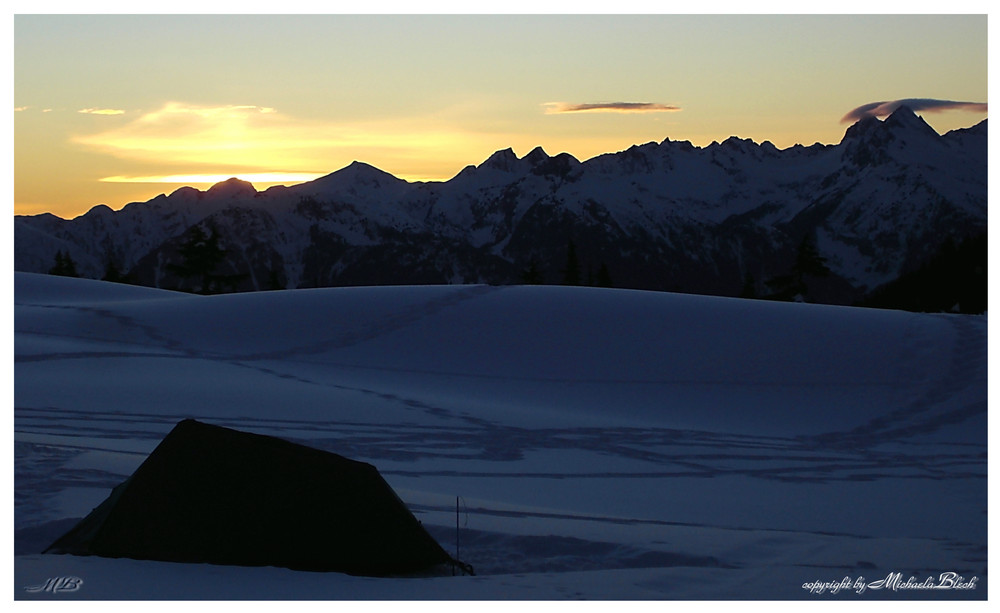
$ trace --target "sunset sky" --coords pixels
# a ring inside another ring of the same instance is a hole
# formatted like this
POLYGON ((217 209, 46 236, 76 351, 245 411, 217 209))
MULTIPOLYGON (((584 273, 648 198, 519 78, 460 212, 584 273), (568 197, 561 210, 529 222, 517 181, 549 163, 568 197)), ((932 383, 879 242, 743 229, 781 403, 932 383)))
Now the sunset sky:
POLYGON ((688 140, 701 147, 734 135, 779 146, 839 142, 858 108, 881 114, 875 103, 918 98, 924 108, 917 111, 939 132, 973 125, 987 116, 987 15, 778 15, 256 15, 14 15, 14 213, 49 212, 71 218, 102 202, 115 209, 188 185, 202 188, 234 175, 248 180, 260 190, 275 183, 292 184, 327 174, 360 159, 406 180, 443 180, 509 146, 521 157, 538 144, 551 154, 567 151, 581 160, 648 141, 688 140))

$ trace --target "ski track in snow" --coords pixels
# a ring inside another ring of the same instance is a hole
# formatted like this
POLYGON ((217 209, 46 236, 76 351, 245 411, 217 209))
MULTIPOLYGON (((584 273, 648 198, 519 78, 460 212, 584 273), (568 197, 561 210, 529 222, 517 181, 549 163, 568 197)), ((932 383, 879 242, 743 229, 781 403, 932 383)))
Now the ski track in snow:
MULTIPOLYGON (((964 466, 981 469, 987 452, 984 448, 963 449, 959 444, 951 454, 926 454, 922 444, 914 443, 911 453, 873 449, 848 450, 819 448, 802 440, 652 428, 584 428, 530 429, 490 424, 451 427, 391 425, 373 422, 337 423, 247 417, 214 419, 217 425, 269 433, 351 457, 413 461, 422 458, 493 461, 499 466, 522 459, 528 452, 542 450, 580 450, 648 462, 657 469, 630 472, 604 471, 527 472, 506 470, 474 471, 465 470, 425 471, 383 470, 386 474, 439 475, 482 477, 563 478, 622 478, 711 477, 733 474, 788 481, 869 480, 885 477, 933 479, 950 478, 950 472, 964 466), (311 431, 309 438, 282 433, 311 431)), ((189 414, 145 416, 114 413, 101 416, 55 408, 16 407, 16 433, 113 441, 118 438, 147 440, 155 445, 172 426, 189 414), (122 423, 147 425, 147 430, 115 428, 122 423)), ((109 446, 46 443, 57 457, 88 450, 126 453, 109 446)), ((28 446, 24 453, 38 453, 37 446, 28 446)))
MULTIPOLYGON (((258 362, 296 358, 358 343, 419 322, 422 318, 463 301, 498 289, 476 286, 402 312, 397 316, 345 335, 306 346, 272 352, 224 356, 188 348, 151 326, 102 308, 69 307, 114 320, 119 325, 139 331, 148 343, 162 346, 165 353, 93 352, 17 355, 16 362, 108 357, 162 357, 170 355, 220 361, 274 377, 360 392, 461 425, 435 426, 331 422, 251 417, 217 419, 218 424, 238 429, 255 429, 276 434, 310 431, 310 437, 287 437, 354 458, 410 460, 422 458, 473 459, 506 462, 519 460, 529 451, 548 449, 573 449, 647 461, 658 469, 638 472, 594 472, 442 471, 420 474, 546 478, 714 476, 737 473, 767 479, 802 481, 869 480, 887 476, 934 479, 947 478, 958 469, 984 470, 985 447, 956 445, 950 454, 927 454, 921 443, 909 442, 910 451, 875 449, 887 441, 903 439, 987 413, 985 400, 942 411, 935 410, 944 400, 985 379, 986 349, 981 341, 983 332, 969 318, 948 318, 959 339, 949 360, 951 369, 920 397, 859 427, 808 437, 770 437, 660 428, 588 428, 532 429, 507 426, 445 409, 414 398, 376 390, 320 382, 258 362)), ((163 415, 112 413, 102 415, 53 407, 15 407, 15 431, 110 440, 117 438, 159 440, 167 429, 190 413, 163 415), (141 423, 155 426, 147 431, 134 429, 141 423), (130 423, 130 429, 115 429, 120 422, 130 423)))
MULTIPOLYGON (((308 345, 273 351, 242 354, 220 354, 187 346, 155 326, 109 309, 93 306, 15 303, 24 307, 60 309, 111 321, 120 328, 135 331, 135 344, 147 350, 150 345, 162 347, 163 352, 144 352, 107 351, 50 353, 15 355, 15 362, 43 361, 57 359, 116 357, 168 357, 199 358, 234 362, 264 360, 278 360, 294 357, 300 357, 355 345, 417 323, 424 318, 463 302, 502 289, 494 286, 468 286, 409 308, 401 309, 390 317, 361 324, 337 336, 308 345)), ((52 334, 44 329, 17 328, 18 334, 45 335, 52 334)), ((94 336, 85 334, 73 335, 61 332, 54 336, 84 340, 94 340, 94 336)), ((97 324, 98 330, 104 326, 97 324)))
MULTIPOLYGON (((983 340, 986 333, 985 322, 977 322, 968 318, 944 316, 954 329, 957 341, 948 361, 948 369, 923 395, 908 403, 849 431, 831 433, 814 437, 818 442, 838 446, 876 445, 879 441, 907 438, 915 434, 931 432, 946 424, 961 422, 978 415, 986 416, 987 404, 984 399, 946 410, 938 408, 944 401, 957 395, 966 388, 986 383, 987 347, 983 340)), ((919 350, 920 341, 911 338, 912 344, 903 350, 919 350)), ((983 449, 981 458, 985 459, 987 450, 983 449)))

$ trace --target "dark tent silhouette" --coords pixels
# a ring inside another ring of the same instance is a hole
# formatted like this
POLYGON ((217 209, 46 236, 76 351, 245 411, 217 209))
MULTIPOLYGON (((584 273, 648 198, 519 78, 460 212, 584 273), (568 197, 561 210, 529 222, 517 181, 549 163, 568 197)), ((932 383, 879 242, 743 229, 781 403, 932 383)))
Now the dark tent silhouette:
POLYGON ((241 432, 188 419, 178 423, 135 472, 113 490, 109 497, 45 552, 157 560, 255 566, 278 566, 296 569, 378 576, 419 573, 444 564, 457 564, 425 530, 372 465, 269 436, 241 432))

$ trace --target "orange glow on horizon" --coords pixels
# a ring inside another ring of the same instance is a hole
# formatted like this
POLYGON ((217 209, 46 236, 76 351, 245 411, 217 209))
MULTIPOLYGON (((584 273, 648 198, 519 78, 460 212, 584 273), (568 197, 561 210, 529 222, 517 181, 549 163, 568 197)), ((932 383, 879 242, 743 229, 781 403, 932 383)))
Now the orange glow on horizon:
POLYGON ((76 216, 103 202, 114 210, 188 184, 200 190, 235 176, 260 186, 308 182, 359 161, 411 183, 442 182, 510 147, 520 157, 540 146, 551 156, 566 152, 581 161, 666 139, 705 147, 733 136, 779 147, 840 143, 848 126, 839 122, 847 112, 881 101, 904 99, 951 112, 920 115, 940 133, 973 125, 985 117, 988 94, 987 14, 934 15, 690 15, 646 13, 574 15, 98 15, 18 14, 12 23, 14 210, 76 216), (963 112, 948 101, 972 101, 963 112), (865 66, 869 78, 859 79, 857 66, 865 66), (191 35, 178 46, 177 32, 191 35))
POLYGON ((167 183, 174 184, 178 183, 215 184, 234 177, 252 183, 268 183, 272 184, 289 183, 300 183, 313 180, 325 175, 321 173, 276 173, 238 173, 216 174, 189 174, 150 176, 113 176, 101 178, 100 182, 117 183, 167 183))

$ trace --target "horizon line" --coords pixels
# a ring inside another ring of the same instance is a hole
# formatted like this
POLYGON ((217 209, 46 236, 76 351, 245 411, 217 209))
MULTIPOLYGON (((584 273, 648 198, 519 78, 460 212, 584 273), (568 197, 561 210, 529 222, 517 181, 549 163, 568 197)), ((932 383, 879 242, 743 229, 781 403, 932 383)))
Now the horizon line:
MULTIPOLYGON (((843 138, 837 143, 824 143, 817 141, 809 145, 798 143, 785 147, 777 147, 768 139, 757 142, 752 139, 732 135, 721 141, 715 140, 704 146, 695 145, 689 139, 673 140, 668 136, 661 140, 652 140, 633 144, 623 149, 599 153, 583 160, 566 150, 551 156, 540 144, 535 146, 522 156, 518 157, 512 146, 497 149, 478 164, 469 163, 450 176, 434 178, 406 173, 395 174, 365 161, 355 160, 336 170, 326 172, 304 171, 286 171, 235 173, 189 173, 166 175, 115 175, 96 179, 102 183, 135 184, 165 184, 178 185, 171 193, 193 184, 213 186, 234 178, 252 184, 265 185, 263 191, 277 186, 290 187, 305 184, 346 169, 355 164, 363 164, 410 184, 447 183, 469 168, 478 168, 494 155, 504 151, 511 151, 518 161, 522 161, 537 149, 550 158, 566 154, 583 164, 603 156, 620 154, 633 148, 649 145, 680 144, 686 143, 695 149, 704 150, 731 140, 748 141, 759 147, 768 144, 779 151, 820 146, 824 147, 835 146, 843 142, 843 138)), ((15 203, 14 209, 34 209, 38 212, 20 213, 15 212, 15 216, 34 216, 48 213, 63 219, 71 219, 75 217, 62 217, 52 212, 52 204, 15 203)), ((130 204, 149 201, 128 201, 115 209, 104 203, 93 204, 77 216, 82 215, 96 207, 103 206, 118 210, 130 204)), ((880 122, 886 121, 873 115, 856 120, 852 126, 864 120, 873 118, 880 122)), ((919 112, 903 104, 892 112, 905 107, 923 120, 919 112)), ((968 129, 987 121, 987 116, 981 120, 962 129, 968 129)), ((928 124, 939 136, 943 135, 928 124)), ((161 193, 148 200, 167 194, 161 193)), ((845 133, 851 129, 849 125, 845 133)))

